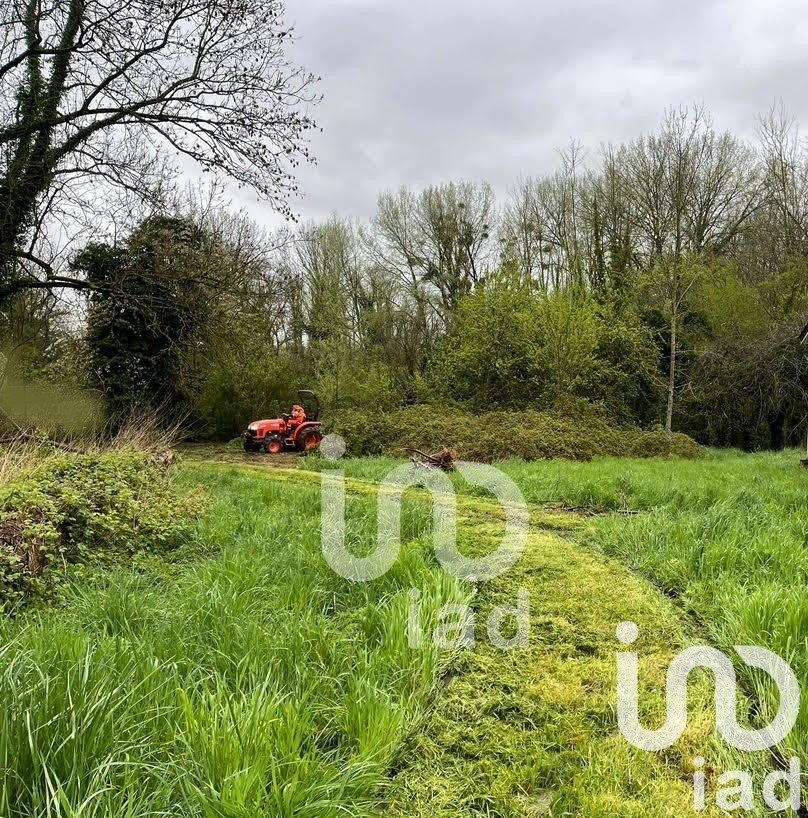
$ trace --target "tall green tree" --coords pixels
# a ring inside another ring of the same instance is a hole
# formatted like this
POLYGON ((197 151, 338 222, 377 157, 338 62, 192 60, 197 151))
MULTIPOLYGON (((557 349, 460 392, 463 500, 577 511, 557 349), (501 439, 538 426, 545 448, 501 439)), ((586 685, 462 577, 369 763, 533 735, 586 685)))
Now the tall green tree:
POLYGON ((143 223, 122 248, 100 244, 88 246, 73 262, 91 285, 87 337, 90 353, 92 379, 103 392, 111 416, 119 421, 138 410, 161 410, 179 416, 187 410, 181 375, 183 358, 200 334, 208 315, 206 294, 191 272, 195 267, 202 244, 198 228, 181 220, 158 218, 143 223))

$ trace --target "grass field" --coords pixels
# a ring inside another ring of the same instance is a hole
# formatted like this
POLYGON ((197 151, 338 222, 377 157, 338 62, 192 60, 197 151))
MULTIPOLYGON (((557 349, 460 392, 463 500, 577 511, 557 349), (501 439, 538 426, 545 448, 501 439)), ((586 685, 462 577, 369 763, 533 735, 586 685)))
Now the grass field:
MULTIPOLYGON (((805 682, 805 499, 808 480, 792 454, 750 456, 728 453, 690 462, 605 460, 588 463, 505 463, 532 505, 529 547, 513 570, 475 590, 442 573, 431 550, 431 509, 422 492, 409 492, 403 515, 402 553, 393 569, 373 583, 350 583, 329 570, 320 551, 318 459, 309 459, 297 469, 260 469, 237 463, 189 462, 181 478, 188 487, 204 487, 212 503, 192 542, 166 560, 143 559, 121 569, 77 573, 60 607, 30 611, 0 625, 0 813, 3 818, 187 816, 226 818, 392 814, 398 816, 681 816, 690 812, 692 758, 705 755, 710 778, 736 765, 762 773, 772 763, 768 756, 738 759, 712 734, 710 685, 701 677, 693 687, 690 727, 681 742, 663 755, 635 751, 617 734, 614 715, 614 627, 625 618, 640 624, 644 717, 649 725, 662 720, 664 671, 679 648, 696 642, 761 644, 785 655, 805 682), (417 588, 424 632, 435 630, 437 610, 446 603, 471 604, 478 617, 473 648, 440 652, 428 639, 415 651, 406 640, 411 588, 417 588), (531 636, 529 647, 504 652, 486 639, 485 618, 494 605, 514 604, 520 589, 530 594, 531 636), (565 512, 560 506, 595 508, 599 516, 565 512)), ((374 547, 377 484, 394 462, 367 458, 338 464, 347 474, 347 541, 357 551, 374 547)), ((460 547, 467 553, 489 550, 502 530, 501 513, 488 497, 460 482, 460 547)), ((784 749, 801 753, 808 737, 804 719, 784 749)), ((770 707, 769 691, 748 677, 748 691, 770 707)))
MULTIPOLYGON (((4 703, 0 725, 0 816, 288 815, 334 816, 365 809, 398 748, 404 724, 418 718, 430 700, 439 665, 434 651, 409 651, 404 637, 405 610, 397 591, 416 582, 435 605, 461 598, 459 587, 428 565, 419 538, 421 519, 417 512, 404 515, 405 537, 413 544, 394 571, 373 586, 349 585, 330 571, 320 558, 317 485, 295 485, 252 478, 236 469, 197 469, 188 482, 204 485, 213 496, 213 508, 198 532, 198 548, 178 557, 173 566, 141 571, 121 570, 92 580, 80 579, 67 593, 67 609, 37 613, 4 623, 0 632, 0 700, 4 703)), ((369 539, 371 498, 359 496, 350 501, 353 535, 369 539)))
MULTIPOLYGON (((761 645, 789 661, 804 687, 808 687, 808 472, 800 468, 798 452, 747 454, 731 451, 711 451, 700 460, 601 459, 585 463, 508 461, 497 465, 518 483, 528 502, 589 509, 602 513, 588 520, 579 538, 585 547, 613 556, 650 579, 685 612, 712 643, 726 649, 737 644, 761 645)), ((800 719, 782 751, 808 758, 808 703, 803 699, 800 719)), ((739 667, 740 676, 759 701, 765 716, 777 702, 766 680, 739 667)), ((364 459, 342 463, 348 474, 374 476, 388 470, 391 461, 364 459)), ((479 492, 457 480, 458 491, 479 492)))

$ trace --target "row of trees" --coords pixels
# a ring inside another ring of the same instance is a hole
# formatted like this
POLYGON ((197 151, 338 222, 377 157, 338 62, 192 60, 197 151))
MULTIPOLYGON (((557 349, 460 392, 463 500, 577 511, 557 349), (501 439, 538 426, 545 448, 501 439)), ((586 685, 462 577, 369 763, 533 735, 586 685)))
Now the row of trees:
POLYGON ((486 183, 445 184, 416 193, 407 189, 381 195, 374 218, 361 226, 340 218, 301 228, 270 263, 288 284, 289 303, 278 314, 284 323, 274 336, 303 355, 333 408, 364 401, 369 384, 390 401, 456 398, 481 409, 494 405, 560 407, 589 402, 620 422, 661 423, 715 443, 761 446, 795 442, 805 433, 806 357, 796 339, 808 316, 808 152, 796 129, 782 113, 772 112, 760 121, 760 143, 754 146, 715 130, 705 110, 669 111, 657 131, 587 158, 576 144, 561 153, 560 169, 550 176, 522 179, 502 206, 486 183))
POLYGON ((96 389, 114 417, 140 406, 163 407, 202 434, 231 435, 254 415, 277 410, 298 384, 315 385, 332 412, 426 400, 459 400, 475 408, 536 406, 600 412, 619 422, 660 423, 711 442, 769 446, 796 441, 805 428, 806 357, 794 340, 808 313, 808 153, 796 129, 777 111, 762 119, 756 146, 716 131, 704 109, 670 111, 657 131, 586 157, 577 144, 561 152, 559 169, 546 177, 522 179, 503 204, 486 184, 468 182, 382 194, 372 220, 362 225, 339 217, 269 236, 218 206, 174 199, 175 156, 257 190, 288 216, 296 163, 307 160, 315 78, 288 58, 291 35, 282 0, 173 0, 7 0, 0 9, 0 331, 11 363, 2 376, 55 381, 96 389))
MULTIPOLYGON (((665 426, 716 444, 775 446, 797 442, 805 433, 808 360, 796 337, 808 318, 808 152, 793 125, 775 112, 761 121, 759 144, 752 146, 714 128, 704 110, 671 111, 655 132, 587 157, 576 144, 561 152, 559 170, 548 176, 520 180, 505 203, 498 203, 488 184, 465 182, 381 194, 374 217, 362 225, 340 217, 268 235, 218 206, 181 203, 143 221, 122 242, 90 245, 73 257, 70 275, 89 288, 86 329, 77 343, 85 345, 88 383, 104 390, 113 412, 123 413, 136 403, 168 407, 203 435, 233 435, 254 415, 278 411, 298 386, 314 385, 330 412, 363 411, 425 400, 457 400, 475 409, 532 407, 600 413, 617 422, 665 426)), ((38 366, 60 369, 38 346, 38 366)), ((49 300, 43 300, 25 313, 38 316, 49 300)))

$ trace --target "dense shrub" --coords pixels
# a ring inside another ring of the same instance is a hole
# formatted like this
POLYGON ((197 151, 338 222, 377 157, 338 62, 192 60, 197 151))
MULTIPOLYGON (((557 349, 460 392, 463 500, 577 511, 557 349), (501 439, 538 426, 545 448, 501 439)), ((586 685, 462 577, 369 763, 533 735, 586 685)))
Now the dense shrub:
POLYGON ((74 267, 91 282, 87 329, 87 342, 93 383, 104 396, 108 415, 114 419, 127 417, 132 411, 170 407, 175 410, 183 406, 184 398, 179 384, 185 348, 192 348, 204 319, 206 302, 191 272, 198 256, 199 235, 194 227, 179 220, 157 218, 143 223, 130 237, 125 248, 91 243, 73 261, 74 267))
POLYGON ((455 448, 462 459, 489 461, 511 457, 530 459, 559 458, 585 460, 598 456, 622 456, 647 457, 672 455, 691 458, 699 455, 699 447, 691 438, 676 433, 670 443, 664 430, 645 431, 635 427, 617 428, 596 417, 572 417, 534 411, 520 412, 501 411, 473 414, 462 410, 419 405, 369 417, 363 414, 353 418, 343 415, 331 429, 345 437, 350 455, 404 454, 410 447, 429 451, 445 444, 455 448))
POLYGON ((247 363, 242 357, 246 348, 220 349, 215 360, 207 361, 190 403, 189 424, 196 435, 206 439, 222 440, 231 438, 241 433, 251 421, 267 417, 276 417, 289 410, 290 405, 297 400, 296 385, 306 380, 298 374, 297 364, 291 356, 281 353, 262 357, 257 346, 250 349, 247 363))
POLYGON ((33 468, 0 488, 0 605, 17 604, 32 595, 52 592, 62 579, 67 565, 96 558, 123 558, 142 550, 171 548, 181 540, 193 504, 173 491, 167 467, 151 454, 135 451, 111 451, 97 454, 61 454, 50 456, 33 468))
POLYGON ((541 411, 557 410, 565 400, 585 400, 597 406, 618 423, 645 423, 660 416, 661 396, 656 372, 660 353, 636 314, 600 304, 589 294, 564 292, 540 293, 523 284, 481 288, 461 301, 456 319, 438 351, 432 356, 430 374, 435 392, 483 411, 530 406, 541 411))

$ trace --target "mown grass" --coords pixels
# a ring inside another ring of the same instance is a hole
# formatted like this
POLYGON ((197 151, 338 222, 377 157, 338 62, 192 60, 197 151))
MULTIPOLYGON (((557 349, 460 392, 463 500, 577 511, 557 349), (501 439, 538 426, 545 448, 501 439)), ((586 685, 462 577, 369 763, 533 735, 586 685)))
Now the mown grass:
MULTIPOLYGON (((705 756, 711 788, 722 771, 742 767, 761 780, 769 760, 764 753, 739 759, 713 734, 711 687, 704 676, 694 680, 690 693, 690 724, 682 739, 665 754, 648 753, 635 749, 617 732, 615 718, 617 623, 628 619, 639 624, 642 636, 637 646, 642 656, 641 705, 646 724, 664 722, 666 669, 679 649, 700 639, 669 600, 617 561, 581 549, 574 541, 554 530, 554 515, 536 515, 525 553, 512 570, 480 586, 474 604, 477 617, 476 644, 460 656, 425 728, 412 737, 407 762, 386 791, 386 813, 397 817, 437 818, 577 816, 592 818, 643 818, 647 816, 683 816, 692 813, 692 766, 694 757, 705 756), (495 606, 514 605, 520 592, 530 595, 530 641, 524 648, 505 650, 492 643, 487 634, 487 616, 495 606)), ((462 521, 467 545, 496 542, 502 532, 479 512, 489 504, 475 500, 477 512, 462 521)), ((713 805, 704 814, 719 815, 713 805)))
MULTIPOLYGON (((591 527, 587 542, 617 556, 652 579, 698 618, 713 642, 723 647, 748 644, 765 647, 787 660, 796 673, 803 690, 808 690, 808 475, 799 465, 796 452, 750 456, 727 454, 712 457, 701 470, 690 470, 684 463, 652 472, 635 465, 629 472, 613 463, 608 478, 601 474, 600 485, 609 478, 616 494, 609 499, 612 507, 618 502, 645 512, 628 519, 604 518, 591 527)), ((777 698, 766 678, 740 668, 743 679, 762 704, 762 715, 770 719, 776 710, 777 698)), ((808 758, 808 700, 804 696, 799 719, 782 752, 808 758)))
MULTIPOLYGON (((685 737, 670 754, 655 755, 633 750, 617 732, 614 717, 616 624, 630 618, 642 626, 643 684, 642 705, 646 724, 660 723, 664 716, 664 674, 678 649, 702 639, 682 618, 671 601, 615 561, 581 550, 569 539, 583 524, 574 515, 545 512, 533 507, 530 545, 517 566, 502 577, 479 587, 473 601, 477 619, 477 643, 453 663, 423 727, 410 731, 407 745, 396 765, 398 771, 384 791, 381 811, 398 816, 478 816, 569 815, 594 816, 678 816, 689 812, 692 793, 689 783, 693 756, 706 755, 711 787, 722 770, 742 767, 761 776, 771 762, 767 755, 738 758, 712 734, 710 681, 701 677, 691 691, 691 723, 685 737), (494 605, 513 604, 520 589, 529 592, 534 625, 529 648, 504 652, 487 642, 485 621, 494 605)), ((492 550, 502 533, 500 508, 484 497, 460 497, 459 538, 463 554, 492 550)), ((368 494, 399 461, 376 459, 344 462, 349 491, 368 494)), ((307 472, 329 466, 320 460, 301 461, 307 472)), ((307 482, 316 475, 297 472, 288 479, 307 482)), ((266 479, 276 479, 273 468, 263 470, 266 479)))
MULTIPOLYGON (((616 556, 651 579, 695 617, 714 644, 730 650, 732 645, 759 645, 777 653, 791 664, 804 690, 808 690, 808 472, 799 466, 799 452, 748 454, 728 451, 711 453, 702 462, 605 460, 586 464, 542 464, 510 463, 505 467, 532 500, 547 499, 609 511, 624 509, 641 513, 631 516, 608 515, 591 521, 585 542, 616 556)), ((740 665, 741 677, 762 703, 762 716, 773 717, 778 700, 764 676, 749 673, 740 665)), ((782 752, 808 758, 808 698, 803 697, 800 717, 782 752)))

